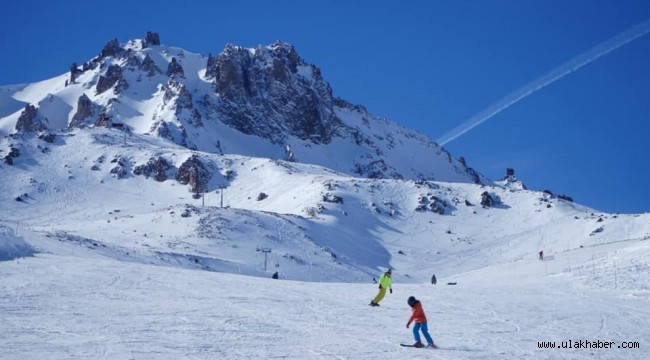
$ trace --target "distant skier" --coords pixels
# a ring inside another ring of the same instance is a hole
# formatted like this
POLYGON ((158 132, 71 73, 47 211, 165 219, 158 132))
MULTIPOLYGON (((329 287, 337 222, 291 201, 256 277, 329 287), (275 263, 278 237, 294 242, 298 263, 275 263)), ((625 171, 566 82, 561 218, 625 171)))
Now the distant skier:
POLYGON ((379 291, 375 298, 370 302, 370 306, 379 306, 379 302, 383 299, 386 293, 386 289, 389 289, 392 295, 392 271, 390 268, 382 274, 379 280, 379 286, 378 284, 379 291))
POLYGON ((543 251, 540 251, 539 254, 539 260, 543 260, 542 261, 544 260, 544 255, 543 251))
POLYGON ((412 315, 409 319, 406 325, 407 329, 408 329, 411 323, 414 322, 413 333, 415 341, 414 347, 424 347, 424 345, 422 344, 419 332, 421 330, 424 336, 428 343, 427 347, 436 348, 436 347, 429 333, 428 332, 427 319, 423 309, 420 301, 415 298, 414 296, 410 296, 407 301, 408 305, 412 308, 412 315))

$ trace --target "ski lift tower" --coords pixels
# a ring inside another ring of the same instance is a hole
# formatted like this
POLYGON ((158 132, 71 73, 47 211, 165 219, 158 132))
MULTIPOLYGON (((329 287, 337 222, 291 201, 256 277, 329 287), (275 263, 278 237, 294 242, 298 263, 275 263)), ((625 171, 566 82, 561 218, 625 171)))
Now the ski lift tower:
POLYGON ((220 198, 220 207, 223 208, 223 194, 226 187, 227 186, 221 185, 219 186, 220 198))
POLYGON ((264 271, 268 270, 267 269, 267 261, 268 253, 272 252, 270 248, 262 248, 259 250, 265 254, 264 271))

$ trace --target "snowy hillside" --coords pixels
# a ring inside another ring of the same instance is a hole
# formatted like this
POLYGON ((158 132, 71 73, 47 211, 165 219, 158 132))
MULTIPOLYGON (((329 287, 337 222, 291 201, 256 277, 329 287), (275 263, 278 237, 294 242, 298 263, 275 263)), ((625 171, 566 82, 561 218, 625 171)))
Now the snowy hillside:
POLYGON ((150 40, 108 44, 97 58, 66 75, 38 83, 0 87, 0 359, 270 359, 386 359, 419 358, 450 359, 647 359, 650 317, 650 214, 607 214, 576 204, 567 197, 528 189, 513 175, 491 183, 422 136, 331 96, 316 67, 304 63, 290 46, 279 44, 252 50, 229 46, 218 56, 203 57, 150 40), (404 327, 411 313, 405 300, 413 294, 422 301, 438 350, 401 348, 398 343, 413 343, 411 332, 404 327), (386 268, 393 268, 394 290, 377 308, 367 305, 377 292, 375 281, 386 268), (281 99, 288 94, 299 100, 284 107, 264 107, 260 95, 281 99), (575 341, 614 342, 612 348, 576 348, 575 341), (541 343, 569 344, 571 348, 539 348, 541 343), (121 128, 96 123, 105 116, 121 128))
POLYGON ((3 208, 2 220, 21 228, 28 228, 60 241, 93 246, 108 256, 129 261, 151 263, 173 263, 181 266, 264 276, 260 272, 261 248, 271 248, 273 265, 279 263, 284 277, 313 281, 367 281, 381 268, 390 266, 398 270, 396 277, 422 282, 434 273, 446 275, 456 272, 473 270, 480 266, 531 258, 541 249, 550 254, 631 239, 643 239, 650 236, 650 215, 615 215, 598 213, 571 202, 552 197, 546 193, 469 184, 422 181, 354 178, 319 166, 235 155, 218 155, 192 151, 152 136, 130 135, 118 130, 95 128, 59 134, 46 141, 36 136, 6 138, 1 141, 2 148, 21 149, 10 165, 2 165, 3 180, 0 186, 3 208), (213 169, 201 189, 190 179, 183 185, 182 170, 192 163, 199 179, 204 169, 213 169), (484 192, 493 200, 493 206, 480 206, 484 192), (152 158, 164 171, 149 173, 152 158))

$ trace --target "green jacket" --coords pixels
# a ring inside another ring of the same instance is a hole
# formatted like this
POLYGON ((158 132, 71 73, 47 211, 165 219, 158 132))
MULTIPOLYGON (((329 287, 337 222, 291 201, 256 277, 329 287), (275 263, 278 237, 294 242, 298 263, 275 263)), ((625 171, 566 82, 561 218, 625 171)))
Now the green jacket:
POLYGON ((380 278, 379 280, 379 284, 384 288, 392 288, 392 280, 391 276, 387 275, 387 273, 383 273, 380 278))

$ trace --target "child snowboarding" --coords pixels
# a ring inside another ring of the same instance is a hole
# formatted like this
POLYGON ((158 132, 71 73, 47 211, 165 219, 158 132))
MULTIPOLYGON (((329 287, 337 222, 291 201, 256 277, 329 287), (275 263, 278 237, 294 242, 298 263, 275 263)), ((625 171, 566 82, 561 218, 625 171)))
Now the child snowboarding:
POLYGON ((415 323, 413 328, 413 332, 414 338, 416 342, 411 346, 420 348, 425 346, 421 343, 420 333, 421 330, 423 334, 428 343, 427 347, 436 348, 436 347, 429 333, 428 332, 427 319, 422 306, 421 302, 414 297, 415 296, 410 296, 407 301, 408 305, 412 308, 412 315, 409 319, 406 325, 407 330, 411 324, 411 323, 415 323))
POLYGON ((392 295, 392 280, 391 276, 393 271, 389 268, 387 271, 382 274, 379 280, 379 291, 375 298, 370 302, 370 306, 379 306, 379 302, 383 299, 386 293, 387 287, 392 295))

